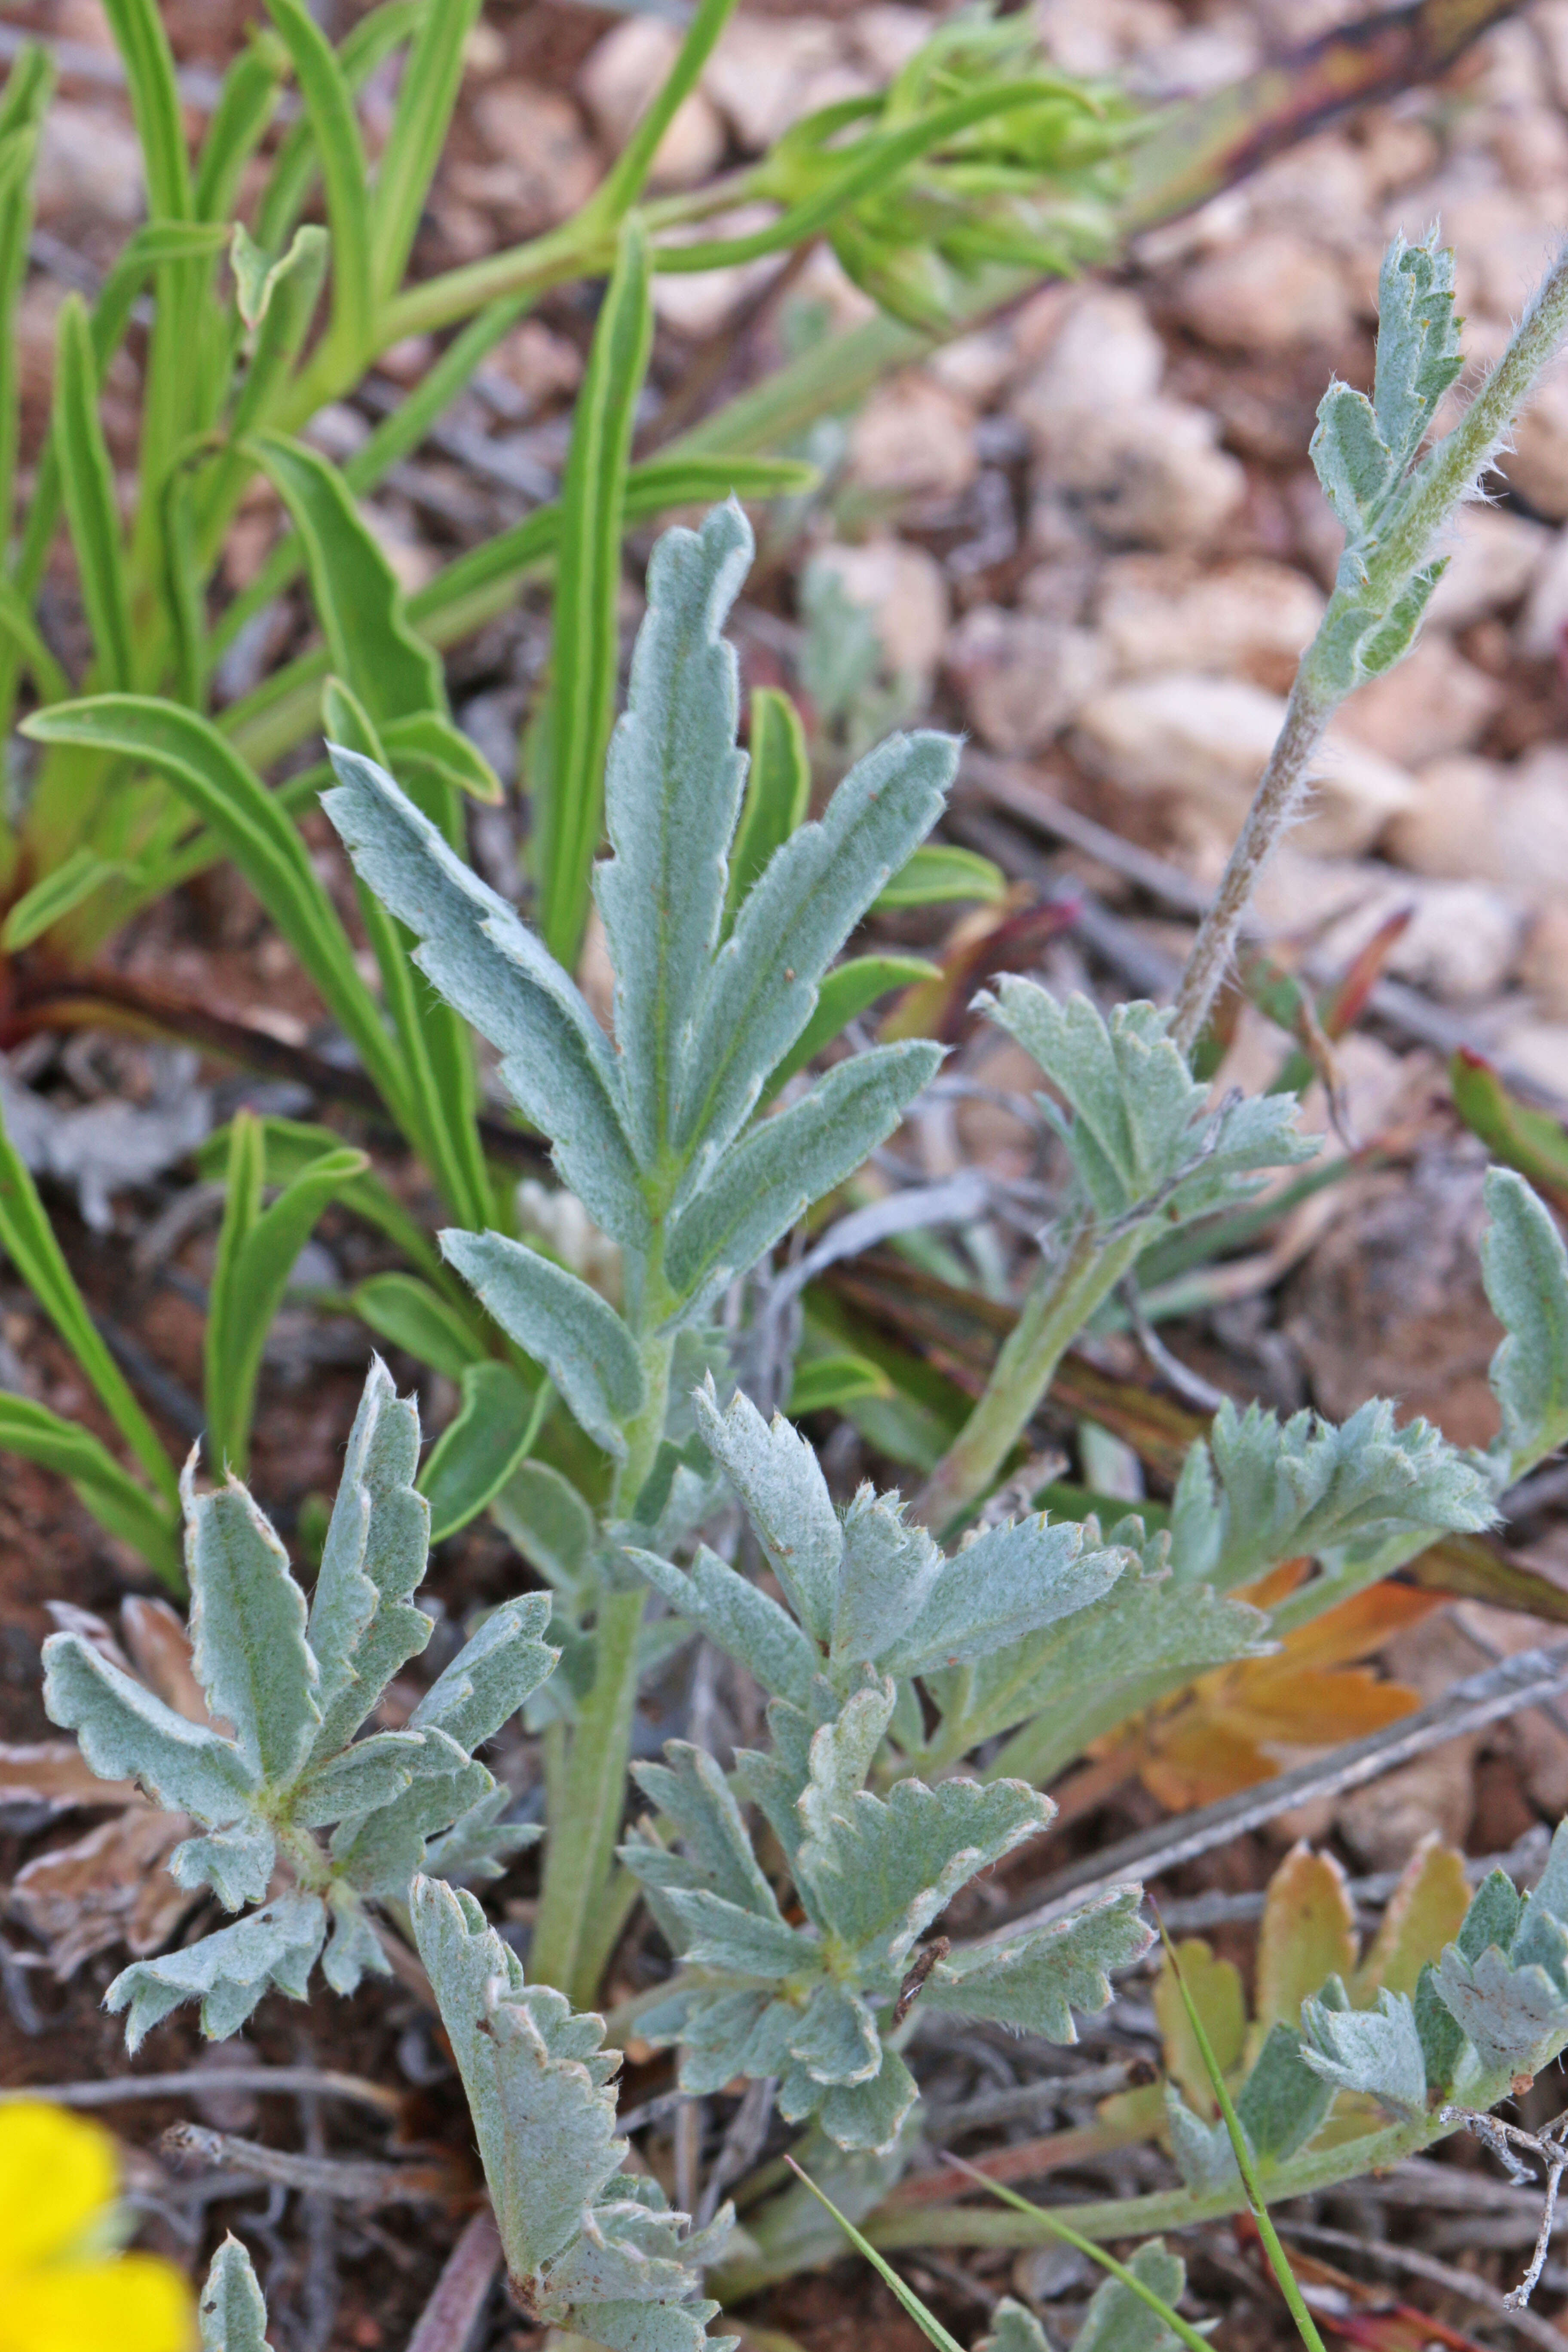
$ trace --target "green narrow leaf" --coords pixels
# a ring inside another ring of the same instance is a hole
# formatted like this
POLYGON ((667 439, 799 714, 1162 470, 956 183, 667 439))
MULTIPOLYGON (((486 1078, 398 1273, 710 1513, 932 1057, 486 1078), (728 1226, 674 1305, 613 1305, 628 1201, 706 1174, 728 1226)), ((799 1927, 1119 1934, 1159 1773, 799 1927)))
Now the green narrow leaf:
POLYGON ((214 1454, 236 1476, 247 1473, 256 1386, 268 1329, 282 1300, 293 1265, 320 1217, 345 1181, 363 1173, 369 1165, 364 1154, 346 1148, 325 1153, 292 1178, 268 1209, 259 1208, 264 1151, 261 1131, 254 1116, 241 1112, 231 1129, 229 1196, 210 1296, 206 1339, 206 1408, 214 1454))
POLYGON ((205 699, 205 593, 197 550, 195 506, 190 473, 184 464, 176 464, 168 477, 163 499, 163 554, 164 568, 164 603, 173 625, 174 646, 174 698, 193 708, 199 708, 205 699))
POLYGON ((399 290, 426 196, 445 141, 461 79, 465 44, 479 13, 480 0, 446 0, 426 9, 403 71, 392 129, 379 162, 371 214, 372 278, 374 299, 388 303, 399 290))
POLYGON ((1568 1132, 1555 1117, 1530 1107, 1512 1095, 1491 1065, 1468 1049, 1459 1049, 1449 1063, 1449 1080, 1455 1106, 1465 1122, 1496 1159, 1525 1177, 1563 1212, 1568 1213, 1568 1132))
POLYGON ((193 196, 173 54, 154 0, 104 0, 104 12, 125 68, 132 110, 145 173, 150 213, 166 218, 189 221, 194 215, 193 196))
MULTIPOLYGON (((310 117, 302 110, 279 141, 269 178, 258 209, 254 231, 259 243, 275 251, 288 241, 311 193, 320 168, 310 117)), ((428 0, 385 0, 353 25, 337 49, 337 62, 351 95, 358 92, 379 66, 417 30, 428 0)))
POLYGON ((63 1419, 33 1400, 0 1393, 0 1449, 14 1452, 66 1478, 88 1509, 110 1533, 136 1549, 163 1582, 177 1594, 184 1589, 172 1507, 163 1508, 123 1470, 100 1441, 79 1424, 63 1419))
MULTIPOLYGON (((22 665, 31 672, 40 700, 47 703, 66 699, 70 692, 70 683, 64 670, 48 649, 24 599, 13 581, 0 572, 0 637, 8 637, 22 665)), ((4 383, 0 381, 0 401, 5 396, 4 383)))
POLYGON ((293 949, 326 1003, 353 1044, 393 1116, 418 1147, 418 1123, 411 1115, 404 1075, 376 1005, 354 965, 353 949, 297 830, 260 782, 212 725, 196 714, 149 698, 110 694, 36 713, 22 730, 37 740, 76 743, 143 761, 169 779, 212 827, 293 949))
MULTIPOLYGON (((53 87, 53 64, 42 46, 26 45, 15 58, 0 98, 0 537, 8 542, 11 533, 19 417, 19 351, 13 326, 16 305, 26 279, 33 213, 33 188, 38 131, 53 87)), ((0 690, 0 717, 8 698, 0 690)))
POLYGON ((724 929, 726 937, 739 908, 773 854, 805 820, 809 807, 811 770, 804 727, 795 706, 786 694, 773 688, 757 688, 750 700, 750 765, 745 799, 731 854, 724 929))
POLYGON ((820 985, 816 1010, 792 1048, 776 1066, 763 1087, 761 1101, 765 1106, 791 1076, 805 1066, 856 1017, 889 991, 941 978, 941 968, 923 959, 907 955, 885 954, 855 958, 830 971, 820 985))
MULTIPOLYGON (((237 226, 231 249, 231 264, 247 301, 257 314, 250 362, 229 419, 231 436, 241 441, 270 411, 275 398, 298 357, 314 312, 326 269, 329 248, 327 232, 314 224, 299 228, 285 252, 271 259, 237 226)), ((226 506, 232 475, 248 462, 236 450, 218 473, 213 497, 215 507, 226 506)))
POLYGON ((195 216, 204 222, 226 225, 236 206, 246 165, 258 148, 272 117, 286 61, 285 54, 273 37, 253 32, 247 46, 226 70, 201 148, 193 198, 195 216))
POLYGON ((342 64, 301 0, 268 0, 268 10, 290 56, 320 161, 332 250, 332 306, 330 339, 341 364, 357 366, 369 357, 374 342, 374 303, 367 164, 349 85, 342 64))
POLYGON ((566 971, 574 971, 588 906, 591 870, 602 825, 604 762, 611 728, 618 664, 617 609, 626 483, 634 421, 651 346, 652 320, 647 250, 640 226, 625 226, 578 403, 562 493, 551 693, 552 760, 548 789, 535 813, 542 937, 566 971))
POLYGON ((30 1174, 0 1120, 0 1244, 73 1354, 158 1492, 173 1506, 177 1496, 177 1480, 165 1451, 130 1389, 94 1324, 60 1248, 30 1174))
POLYGON ((0 951, 17 953, 68 914, 101 885, 121 876, 125 870, 120 863, 105 860, 85 843, 12 905, 0 929, 0 951))
POLYGON ((462 1401, 458 1413, 437 1440, 420 1473, 416 1489, 430 1503, 432 1543, 455 1533, 478 1515, 505 1486, 533 1444, 548 1398, 547 1385, 531 1391, 510 1367, 491 1360, 469 1363, 459 1375, 462 1401))
MULTIPOLYGON (((418 1225, 374 1172, 366 1172, 344 1183, 339 1202, 380 1232, 435 1284, 457 1296, 460 1286, 446 1273, 430 1236, 418 1225)), ((326 1127, 268 1117, 261 1121, 266 1147, 266 1184, 281 1187, 324 1152, 341 1148, 343 1139, 326 1127)), ((216 1130, 196 1150, 197 1170, 205 1181, 221 1180, 226 1161, 229 1139, 227 1129, 216 1130)))
POLYGON ((325 635, 333 667, 347 680, 378 730, 392 719, 421 712, 446 713, 446 693, 439 658, 408 625, 400 585, 383 551, 364 522, 341 473, 321 453, 278 434, 263 432, 254 435, 248 446, 287 507, 304 548, 317 615, 325 635))
POLYGON ((876 899, 872 912, 886 913, 931 904, 962 902, 999 903, 1006 896, 1006 877, 993 861, 970 850, 942 843, 924 845, 918 849, 876 899))
POLYGON ((473 1328, 451 1303, 427 1283, 410 1274, 395 1271, 374 1276, 359 1284, 351 1294, 351 1305, 378 1337, 453 1380, 460 1381, 467 1370, 484 1360, 485 1351, 473 1328))
POLYGON ((86 309, 79 295, 72 293, 62 303, 58 330, 53 434, 58 457, 63 499, 100 680, 110 689, 128 690, 133 681, 134 665, 129 593, 114 477, 98 411, 98 375, 86 309))
POLYGON ((700 0, 676 58, 659 90, 636 123, 627 142, 597 198, 611 220, 619 220, 637 200, 665 134, 685 100, 691 93, 736 5, 736 0, 700 0))

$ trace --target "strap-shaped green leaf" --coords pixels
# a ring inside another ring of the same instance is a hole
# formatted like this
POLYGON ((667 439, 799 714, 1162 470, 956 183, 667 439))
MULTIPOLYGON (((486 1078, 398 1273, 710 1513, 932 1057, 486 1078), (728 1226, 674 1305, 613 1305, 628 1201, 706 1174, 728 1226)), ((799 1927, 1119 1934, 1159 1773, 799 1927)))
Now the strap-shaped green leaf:
POLYGON ((175 1474, 163 1447, 131 1391, 99 1331, 77 1286, 29 1172, 0 1120, 0 1244, 88 1377, 121 1434, 172 1510, 178 1496, 175 1474))
POLYGON ((535 804, 536 865, 543 940, 565 969, 574 969, 589 901, 590 875, 605 804, 604 772, 618 668, 618 602, 625 489, 634 421, 651 346, 652 313, 646 242, 638 224, 625 226, 577 404, 561 499, 551 684, 551 764, 547 789, 535 804))
POLYGON ((445 0, 426 9, 403 70, 393 123, 379 162, 371 212, 371 255, 374 297, 379 304, 389 302, 398 290, 447 133, 461 79, 465 46, 479 12, 481 0, 445 0))
MULTIPOLYGON (((459 1287, 441 1266, 439 1256, 424 1228, 410 1216, 379 1177, 368 1171, 345 1182, 341 1196, 342 1203, 382 1234, 433 1283, 447 1288, 460 1313, 463 1302, 459 1287)), ((272 1187, 284 1185, 323 1152, 340 1148, 342 1139, 327 1127, 269 1117, 261 1119, 266 1158, 265 1183, 272 1187)), ((227 1128, 214 1131, 196 1150, 197 1167, 205 1179, 221 1180, 228 1154, 229 1136, 227 1128)))
POLYGON ((940 1066, 943 1049, 921 1040, 868 1051, 836 1066, 808 1096, 757 1127, 725 1156, 710 1182, 677 1214, 670 1230, 666 1257, 667 1275, 689 1315, 739 1269, 755 1265, 808 1207, 855 1171, 891 1132, 940 1066))
POLYGON ((420 712, 446 713, 446 693, 440 661, 407 623, 401 585, 338 469, 321 454, 279 434, 262 432, 253 435, 248 447, 285 503, 305 551, 316 613, 327 639, 333 667, 346 678, 378 730, 387 720, 420 712))
MULTIPOLYGON (((33 214, 33 189, 38 131, 54 82, 49 53, 40 45, 27 45, 16 56, 0 98, 0 530, 10 540, 19 419, 19 347, 12 329, 15 309, 26 278, 33 214)), ((9 696, 0 689, 0 719, 5 716, 9 696)))
POLYGON ((421 1278, 397 1270, 372 1276, 356 1286, 351 1296, 352 1307, 378 1336, 454 1381, 460 1381, 465 1371, 483 1360, 484 1349, 473 1328, 446 1297, 421 1278))
POLYGON ((249 41, 226 68, 200 151, 192 203, 195 217, 202 222, 226 224, 233 217, 246 165, 255 152, 271 121, 284 68, 284 54, 273 37, 252 32, 249 41))
POLYGON ((506 1483, 529 1449, 542 1416, 538 1390, 526 1385, 510 1366, 489 1360, 468 1362, 458 1375, 461 1391, 460 1410, 438 1439, 420 1474, 419 1489, 431 1507, 431 1541, 442 1541, 478 1516, 506 1483))
POLYGON ((213 828, 292 947, 328 1006, 348 1034, 394 1116, 406 1129, 409 1117, 405 1080, 374 1000, 357 971, 349 940, 298 832, 269 793, 215 728, 198 715, 148 698, 107 695, 38 712, 25 724, 37 740, 77 743, 141 760, 167 777, 213 828))
POLYGON ((883 914, 931 904, 972 902, 997 904, 1006 896, 1006 877, 994 862, 974 852, 944 842, 921 845, 879 895, 874 910, 883 914))
POLYGON ((268 11, 290 55, 317 152, 325 193, 332 256, 332 309, 330 333, 337 360, 346 368, 356 368, 369 356, 374 341, 374 300, 368 184, 369 172, 349 85, 342 64, 301 0, 268 0, 268 11))
MULTIPOLYGON (((9 638, 15 658, 30 670, 41 701, 47 703, 65 699, 71 690, 66 673, 47 646, 28 607, 12 579, 0 573, 0 639, 9 638)), ((4 380, 0 376, 0 402, 5 398, 4 380)), ((0 496, 4 496, 4 479, 0 476, 0 496)), ((0 434, 5 428, 0 419, 0 434)))
POLYGON ((192 1591, 193 1670, 213 1714, 232 1722, 238 1751, 253 1773, 272 1786, 287 1786, 303 1765, 321 1719, 317 1699, 318 1667, 306 1638, 307 1606, 276 1532, 246 1489, 236 1481, 205 1496, 194 1491, 195 1454, 181 1479, 186 1516, 186 1561, 192 1591))
POLYGON ((230 2231, 213 2258, 199 2300, 202 2352, 266 2352, 267 2307, 247 2252, 230 2231))
POLYGON ((725 927, 726 935, 739 908, 775 852, 805 819, 810 801, 811 769, 804 726, 793 700, 779 688, 756 688, 750 698, 749 748, 750 762, 745 796, 729 861, 725 927))
POLYGON ((211 1288, 205 1339, 205 1395, 209 1438, 215 1455, 240 1477, 247 1474, 256 1386, 266 1340, 295 1262, 323 1211, 346 1183, 370 1165, 364 1154, 343 1146, 323 1154, 290 1180, 268 1209, 259 1207, 266 1151, 258 1123, 251 1114, 238 1113, 231 1129, 228 1193, 211 1288))
POLYGON ((113 474, 98 410, 98 374, 85 304, 73 293, 61 305, 57 334, 55 397, 52 422, 65 508, 100 682, 110 689, 130 689, 135 677, 129 590, 113 474))
POLYGON ((468 1281, 485 1307, 523 1352, 544 1365, 571 1412, 594 1440, 620 1459, 626 1452, 625 1428, 645 1402, 644 1377, 637 1349, 626 1323, 596 1291, 537 1251, 492 1232, 474 1234, 447 1229, 439 1237, 445 1257, 468 1281))
MULTIPOLYGON (((240 441, 270 414, 308 333, 326 270, 329 248, 326 230, 309 223, 297 230, 286 250, 268 261, 248 290, 257 319, 251 358, 229 421, 231 436, 240 441)), ((220 475, 226 490, 244 462, 236 449, 220 475)))
POLYGON ((124 1471, 102 1444, 79 1423, 65 1420, 32 1399, 0 1394, 0 1449, 14 1452, 68 1479, 87 1508, 110 1533, 136 1549, 161 1580, 177 1593, 184 1587, 172 1514, 124 1471))
POLYGON ((828 972, 821 983, 815 1009, 796 1040, 766 1078, 760 1097, 764 1108, 793 1076, 805 1066, 850 1023, 888 992, 942 978, 941 967, 917 956, 879 954, 853 958, 828 972))
POLYGON ((893 737, 862 760, 839 786, 820 822, 803 825, 780 847, 739 913, 731 936, 713 964, 698 1007, 681 1072, 675 1140, 683 1152, 724 1150, 744 1125, 770 1073, 795 1042, 814 1011, 823 973, 893 871, 900 866, 940 814, 956 766, 957 746, 951 737, 924 732, 893 737))
MULTIPOLYGON (((278 250, 288 241, 313 189, 320 164, 312 119, 303 109, 280 138, 270 174, 258 208, 255 227, 258 241, 269 249, 278 250)), ((384 0, 353 25, 337 50, 337 63, 350 95, 359 92, 377 68, 417 31, 430 0, 384 0)))
POLYGON ((154 0, 105 0, 105 14, 124 67, 147 184, 150 208, 154 215, 181 220, 194 217, 194 204, 174 58, 154 0))

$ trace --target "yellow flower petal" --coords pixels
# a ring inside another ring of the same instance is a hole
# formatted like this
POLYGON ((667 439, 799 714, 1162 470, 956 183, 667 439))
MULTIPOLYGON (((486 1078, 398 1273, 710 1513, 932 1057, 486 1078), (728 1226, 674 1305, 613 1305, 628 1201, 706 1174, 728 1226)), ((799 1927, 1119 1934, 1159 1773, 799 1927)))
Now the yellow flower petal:
POLYGON ((5 2305, 11 2280, 44 2263, 68 2253, 83 2239, 116 2193, 119 2164, 110 2134, 56 2106, 29 2101, 0 2106, 0 2306, 5 2305))
POLYGON ((41 2271, 5 2284, 0 2293, 0 2352, 191 2352, 196 2342, 194 2296, 188 2282, 174 2265, 153 2256, 133 2254, 100 2263, 41 2271))

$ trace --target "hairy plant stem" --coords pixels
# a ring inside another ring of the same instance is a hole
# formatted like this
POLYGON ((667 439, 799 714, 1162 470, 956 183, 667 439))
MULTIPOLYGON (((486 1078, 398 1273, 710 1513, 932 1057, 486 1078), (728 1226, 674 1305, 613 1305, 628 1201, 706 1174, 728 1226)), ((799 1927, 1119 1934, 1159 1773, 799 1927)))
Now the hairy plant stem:
MULTIPOLYGON (((557 1987, 579 2008, 592 2007, 603 1969, 630 1906, 624 1888, 611 1890, 625 1801, 637 1693, 646 1588, 639 1580, 635 1590, 606 1590, 598 1603, 595 1629, 595 1676, 574 1727, 565 1767, 552 1775, 542 1897, 528 1965, 531 1978, 557 1987)), ((626 1453, 616 1475, 611 1514, 629 1514, 653 1465, 666 1422, 673 1339, 658 1328, 642 1339, 645 1408, 626 1432, 626 1453)))
POLYGON ((1147 1237, 1142 1223, 1109 1237, 1093 1223, 1085 1223, 1058 1264, 1041 1264, 1016 1326, 1006 1339, 984 1391, 962 1430, 911 1507, 911 1516, 941 1537, 990 1488, 1039 1403, 1066 1349, 1131 1268, 1147 1237))
POLYGON ((1200 926, 1178 989, 1173 1039, 1187 1052, 1195 1045, 1230 965, 1248 903, 1262 871, 1305 805, 1311 758, 1336 708, 1363 678, 1343 650, 1345 625, 1354 609, 1387 617, 1412 580, 1438 552, 1443 533, 1501 446, 1512 423, 1568 332, 1568 256, 1565 252, 1542 286, 1502 356, 1452 432, 1435 447, 1415 473, 1412 495, 1399 498, 1386 532, 1345 554, 1337 585, 1311 644, 1301 658, 1283 724, 1211 907, 1200 926))

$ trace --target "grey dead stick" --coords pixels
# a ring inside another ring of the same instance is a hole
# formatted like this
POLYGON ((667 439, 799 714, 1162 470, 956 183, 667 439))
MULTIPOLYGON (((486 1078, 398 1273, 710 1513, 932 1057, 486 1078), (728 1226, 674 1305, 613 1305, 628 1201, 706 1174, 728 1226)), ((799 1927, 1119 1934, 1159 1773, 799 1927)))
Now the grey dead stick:
POLYGON ((466 2352, 501 2266, 501 2246, 492 2212, 487 2205, 469 2220, 446 2263, 407 2346, 406 2352, 466 2352))

